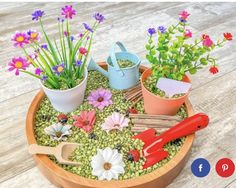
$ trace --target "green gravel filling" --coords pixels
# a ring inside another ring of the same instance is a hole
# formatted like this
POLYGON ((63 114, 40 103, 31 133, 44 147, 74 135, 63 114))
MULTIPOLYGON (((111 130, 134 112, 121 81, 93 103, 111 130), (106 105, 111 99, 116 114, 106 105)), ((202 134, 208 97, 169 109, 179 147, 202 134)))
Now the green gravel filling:
MULTIPOLYGON (((75 142, 84 144, 75 150, 70 159, 74 161, 82 162, 81 166, 62 165, 57 162, 54 156, 49 156, 52 161, 56 163, 64 169, 68 171, 90 179, 96 179, 98 178, 92 175, 91 158, 97 153, 97 149, 103 149, 107 147, 115 148, 119 145, 121 145, 120 153, 122 153, 125 164, 125 173, 119 176, 120 181, 121 180, 132 178, 149 173, 165 164, 174 157, 183 144, 185 138, 178 139, 165 145, 165 150, 169 152, 169 156, 165 159, 151 167, 144 170, 142 166, 146 160, 143 158, 138 162, 131 162, 126 160, 127 153, 132 149, 136 149, 141 150, 143 145, 142 141, 131 139, 134 134, 131 132, 132 122, 129 123, 130 126, 120 131, 113 131, 107 134, 105 131, 101 130, 100 126, 104 121, 104 119, 115 111, 119 111, 120 113, 125 114, 131 103, 125 100, 122 91, 114 90, 109 88, 108 79, 96 71, 90 71, 88 77, 88 83, 84 102, 76 111, 66 114, 70 117, 67 123, 73 124, 72 115, 79 115, 81 110, 91 110, 94 108, 86 101, 87 97, 91 91, 101 87, 110 89, 113 94, 112 98, 113 104, 101 110, 96 109, 96 121, 94 125, 94 129, 93 133, 97 136, 95 138, 86 133, 81 129, 74 126, 72 128, 72 134, 68 136, 67 142, 75 142)), ((54 110, 47 98, 45 98, 41 103, 39 109, 36 114, 35 129, 35 134, 38 145, 49 146, 56 146, 60 142, 51 140, 49 136, 44 132, 44 128, 56 122, 57 122, 57 117, 60 113, 54 110)), ((141 101, 135 106, 139 113, 144 113, 143 101, 141 101)), ((184 106, 182 106, 178 113, 182 118, 186 118, 187 114, 184 106)))
POLYGON ((128 68, 134 66, 134 63, 131 61, 124 59, 118 59, 117 62, 120 68, 128 68))
MULTIPOLYGON (((150 75, 144 82, 144 85, 148 90, 156 95, 158 95, 165 98, 169 98, 168 95, 167 97, 164 91, 159 89, 156 87, 157 81, 156 77, 154 75, 150 75)), ((182 96, 185 94, 176 94, 171 97, 172 98, 177 98, 182 96)))

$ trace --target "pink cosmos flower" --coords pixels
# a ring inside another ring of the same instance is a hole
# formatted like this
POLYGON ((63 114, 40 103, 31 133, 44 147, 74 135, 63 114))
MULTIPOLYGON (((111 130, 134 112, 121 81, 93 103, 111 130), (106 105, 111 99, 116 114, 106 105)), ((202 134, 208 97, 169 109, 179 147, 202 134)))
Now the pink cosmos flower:
POLYGON ((73 6, 67 6, 67 5, 60 10, 62 10, 61 14, 63 17, 64 15, 67 20, 68 18, 72 19, 73 16, 76 15, 76 11, 71 7, 73 6))
POLYGON ((19 75, 19 71, 20 69, 25 70, 26 70, 26 69, 30 64, 26 61, 28 60, 21 57, 17 57, 19 58, 12 58, 12 61, 7 65, 9 66, 8 71, 11 71, 16 70, 15 75, 19 76, 17 75, 19 75))
POLYGON ((179 15, 182 20, 186 20, 190 14, 186 11, 184 9, 183 11, 179 13, 179 15))
POLYGON ((111 101, 112 95, 112 93, 108 90, 101 88, 100 88, 96 90, 91 92, 89 96, 88 97, 89 104, 91 104, 95 107, 99 108, 101 110, 105 107, 110 105, 111 103, 112 105, 112 99, 111 101))
POLYGON ((191 33, 190 29, 186 29, 185 34, 184 33, 185 38, 191 38, 192 36, 192 31, 191 33))
POLYGON ((106 118, 104 123, 101 125, 102 129, 106 131, 107 132, 108 132, 115 129, 122 131, 124 129, 122 128, 128 127, 128 122, 129 124, 130 119, 127 118, 123 115, 117 112, 114 112, 114 113, 106 118))
POLYGON ((213 41, 209 38, 205 38, 204 40, 203 38, 203 44, 202 42, 203 46, 210 47, 213 45, 213 41))
POLYGON ((75 120, 73 124, 78 127, 82 129, 86 132, 88 133, 92 131, 94 123, 95 123, 96 118, 95 113, 96 115, 96 111, 94 110, 92 111, 81 111, 80 115, 78 116, 73 116, 74 121, 75 120))
POLYGON ((22 48, 23 46, 24 48, 24 45, 29 43, 29 42, 28 38, 26 34, 21 32, 16 32, 15 35, 13 35, 11 40, 14 42, 14 46, 16 47, 18 46, 22 48))
POLYGON ((35 31, 31 30, 30 29, 27 33, 28 39, 29 41, 34 42, 35 41, 39 41, 39 33, 35 31))

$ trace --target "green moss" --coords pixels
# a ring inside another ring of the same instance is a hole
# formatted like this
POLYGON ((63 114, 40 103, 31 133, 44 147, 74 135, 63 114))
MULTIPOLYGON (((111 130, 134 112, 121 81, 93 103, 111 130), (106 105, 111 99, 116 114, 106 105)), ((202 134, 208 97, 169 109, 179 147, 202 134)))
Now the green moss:
MULTIPOLYGON (((68 137, 67 141, 80 143, 84 144, 80 148, 76 149, 71 157, 72 160, 82 162, 82 165, 78 167, 74 166, 58 164, 54 156, 50 156, 50 159, 66 170, 84 177, 94 179, 98 179, 91 174, 92 169, 90 164, 92 156, 93 156, 97 153, 97 149, 102 149, 106 147, 116 148, 120 145, 125 164, 125 173, 119 176, 119 179, 128 179, 146 174, 162 166, 172 159, 174 155, 178 152, 184 141, 184 138, 180 139, 177 143, 169 143, 165 145, 165 149, 171 154, 167 158, 147 169, 142 169, 145 160, 143 157, 138 163, 127 161, 126 157, 128 150, 135 149, 141 150, 144 144, 139 140, 134 140, 130 138, 134 135, 131 131, 132 124, 127 128, 122 131, 114 131, 108 134, 104 131, 100 127, 106 117, 112 114, 114 110, 118 111, 124 115, 131 104, 130 102, 125 100, 122 91, 109 89, 112 91, 113 97, 112 95, 113 104, 101 111, 101 110, 96 109, 96 120, 93 133, 96 135, 96 138, 86 133, 82 130, 74 126, 72 128, 73 133, 68 137)), ((51 140, 49 136, 45 134, 44 129, 45 127, 49 126, 57 121, 56 116, 60 114, 54 110, 46 97, 40 105, 39 109, 36 114, 35 131, 36 139, 39 145, 50 146, 56 146, 60 142, 51 140)), ((95 71, 90 71, 88 77, 88 83, 84 102, 76 111, 66 114, 70 117, 68 121, 69 124, 73 124, 72 115, 79 115, 80 111, 85 110, 91 110, 94 108, 86 101, 87 97, 91 91, 101 87, 105 88, 109 88, 108 83, 108 79, 95 71)), ((144 112, 143 101, 140 101, 136 106, 136 107, 140 114, 144 112)), ((179 110, 178 114, 183 118, 187 116, 185 108, 183 107, 179 110)))
MULTIPOLYGON (((148 90, 156 95, 158 95, 165 98, 169 98, 168 95, 167 97, 164 91, 157 88, 156 86, 157 82, 157 78, 153 75, 151 75, 144 81, 144 85, 148 90)), ((182 96, 185 94, 175 94, 175 95, 170 98, 177 98, 182 96)))

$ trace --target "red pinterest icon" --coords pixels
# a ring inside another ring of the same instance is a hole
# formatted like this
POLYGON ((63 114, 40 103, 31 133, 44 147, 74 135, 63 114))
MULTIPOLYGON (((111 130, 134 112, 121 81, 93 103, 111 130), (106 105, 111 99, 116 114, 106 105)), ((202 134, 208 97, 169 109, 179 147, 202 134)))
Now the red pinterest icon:
POLYGON ((233 174, 235 170, 235 166, 232 160, 231 160, 227 158, 223 158, 219 160, 216 165, 216 171, 219 176, 224 177, 229 177, 233 174))

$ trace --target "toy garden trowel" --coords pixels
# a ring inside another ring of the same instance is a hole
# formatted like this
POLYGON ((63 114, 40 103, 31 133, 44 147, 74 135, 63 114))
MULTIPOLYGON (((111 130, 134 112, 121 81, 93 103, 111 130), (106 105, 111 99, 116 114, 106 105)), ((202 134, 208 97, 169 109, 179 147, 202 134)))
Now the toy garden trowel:
POLYGON ((38 146, 40 145, 35 144, 31 144, 28 149, 30 154, 41 154, 54 155, 59 163, 61 164, 74 165, 80 165, 80 163, 71 161, 70 162, 69 158, 72 153, 77 147, 81 146, 81 144, 64 142, 61 142, 58 146, 54 147, 38 146))
POLYGON ((209 119, 207 115, 202 113, 198 113, 188 118, 177 124, 160 135, 156 137, 156 133, 155 129, 149 129, 133 137, 135 139, 139 139, 143 141, 144 142, 143 155, 146 159, 146 161, 144 165, 143 164, 143 168, 147 168, 166 158, 169 154, 168 152, 163 149, 164 145, 171 141, 191 134, 199 130, 204 128, 208 125, 209 121, 209 119))

